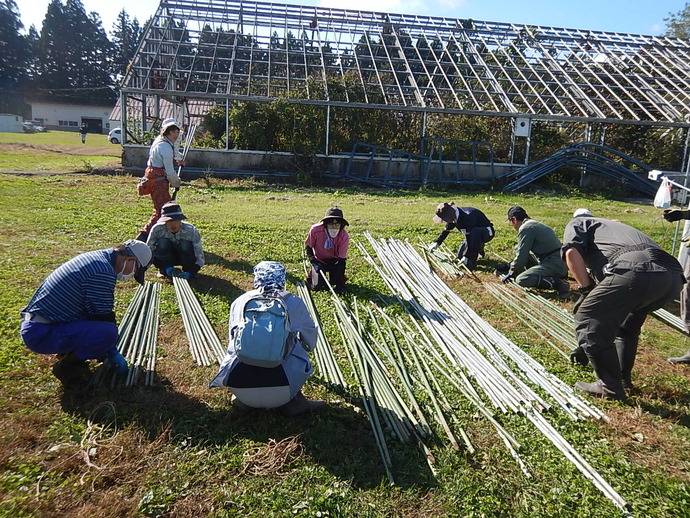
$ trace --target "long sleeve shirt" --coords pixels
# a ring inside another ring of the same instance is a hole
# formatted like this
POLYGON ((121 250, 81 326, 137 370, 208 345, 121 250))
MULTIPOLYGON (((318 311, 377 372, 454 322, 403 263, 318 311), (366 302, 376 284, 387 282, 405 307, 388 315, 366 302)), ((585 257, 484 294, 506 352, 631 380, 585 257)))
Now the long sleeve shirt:
POLYGON ((195 256, 195 263, 200 267, 205 264, 205 257, 202 245, 200 233, 193 225, 182 220, 180 229, 176 234, 169 231, 165 222, 159 222, 151 228, 146 244, 154 250, 159 239, 166 238, 174 242, 178 242, 184 240, 192 242, 195 256))
POLYGON ((493 235, 493 225, 483 212, 478 209, 470 207, 456 207, 456 223, 447 223, 437 238, 436 241, 440 246, 453 229, 457 229, 464 234, 471 232, 474 228, 481 227, 486 227, 490 229, 490 235, 493 235))
POLYGON ((88 320, 93 316, 111 313, 114 307, 114 291, 117 278, 115 268, 115 252, 112 248, 82 253, 61 265, 48 276, 39 287, 28 304, 21 313, 32 313, 54 322, 69 322, 81 320, 88 320))
POLYGON ((305 245, 313 250, 314 256, 318 261, 322 261, 330 259, 346 259, 349 245, 349 235, 345 228, 341 228, 338 234, 335 238, 330 238, 324 223, 319 223, 312 226, 305 241, 305 245))
MULTIPOLYGON (((510 265, 510 273, 519 272, 525 269, 530 262, 531 253, 535 255, 538 261, 541 262, 548 259, 563 262, 560 258, 561 243, 553 230, 548 226, 540 222, 530 219, 525 219, 518 230, 518 241, 515 247, 515 256, 510 265)), ((568 271, 563 263, 564 274, 568 271)))
POLYGON ((173 159, 176 156, 174 143, 162 135, 156 138, 150 148, 147 165, 152 167, 163 168, 167 178, 173 187, 179 187, 180 179, 175 170, 173 159))

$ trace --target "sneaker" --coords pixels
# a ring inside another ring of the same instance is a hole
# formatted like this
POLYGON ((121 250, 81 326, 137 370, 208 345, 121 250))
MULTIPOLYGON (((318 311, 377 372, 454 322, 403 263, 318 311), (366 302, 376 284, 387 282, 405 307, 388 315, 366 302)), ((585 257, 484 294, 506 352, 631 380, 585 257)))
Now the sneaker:
POLYGON ((688 351, 685 355, 678 357, 672 357, 667 359, 668 362, 676 364, 690 364, 690 351, 688 351))
POLYGON ((86 361, 78 360, 73 353, 67 353, 52 366, 52 371, 55 377, 60 380, 64 388, 68 390, 82 391, 87 388, 90 372, 86 361))
POLYGON ((559 300, 563 300, 567 299, 570 295, 570 285, 565 281, 556 277, 554 284, 554 287, 557 291, 559 300))

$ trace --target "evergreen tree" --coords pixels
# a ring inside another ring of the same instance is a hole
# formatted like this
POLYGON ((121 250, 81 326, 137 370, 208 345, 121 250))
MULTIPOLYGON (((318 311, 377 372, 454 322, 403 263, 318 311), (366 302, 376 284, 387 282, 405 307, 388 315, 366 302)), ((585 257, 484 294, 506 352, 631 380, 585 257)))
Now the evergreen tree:
POLYGON ((110 75, 112 56, 112 45, 103 29, 98 14, 93 11, 88 17, 80 0, 67 0, 65 6, 58 0, 52 0, 48 7, 38 42, 38 66, 37 83, 43 93, 42 97, 69 102, 108 104, 114 102, 114 94, 111 88, 112 82, 110 75))
POLYGON ((21 86, 27 78, 26 69, 26 64, 29 60, 29 47, 26 38, 19 33, 23 27, 15 0, 0 0, 0 90, 14 90, 21 86))
POLYGON ((114 47, 113 68, 112 72, 115 77, 122 77, 126 72, 128 65, 134 57, 142 34, 142 29, 139 24, 137 18, 131 19, 123 8, 112 27, 112 43, 114 47))

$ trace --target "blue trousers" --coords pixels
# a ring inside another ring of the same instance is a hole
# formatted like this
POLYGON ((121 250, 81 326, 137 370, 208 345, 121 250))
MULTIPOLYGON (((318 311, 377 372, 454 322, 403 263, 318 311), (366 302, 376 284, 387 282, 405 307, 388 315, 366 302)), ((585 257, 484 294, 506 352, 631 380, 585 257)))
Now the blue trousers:
POLYGON ((20 330, 21 337, 25 344, 31 351, 41 354, 66 354, 72 351, 76 357, 81 360, 93 359, 100 360, 110 351, 115 348, 118 338, 118 326, 112 322, 96 321, 76 321, 64 323, 52 323, 48 324, 29 321, 23 321, 20 330))

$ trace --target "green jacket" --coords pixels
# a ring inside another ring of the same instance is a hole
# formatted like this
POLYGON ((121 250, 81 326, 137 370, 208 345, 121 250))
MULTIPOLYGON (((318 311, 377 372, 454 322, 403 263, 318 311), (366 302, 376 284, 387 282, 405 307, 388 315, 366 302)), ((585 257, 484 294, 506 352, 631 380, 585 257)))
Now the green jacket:
POLYGON ((535 220, 530 219, 526 219, 519 228, 518 233, 518 241, 515 247, 515 256, 510 265, 510 273, 515 275, 520 273, 529 267, 535 264, 533 255, 535 256, 538 264, 553 263, 557 274, 559 270, 561 275, 567 274, 567 267, 563 261, 560 253, 562 245, 555 233, 549 226, 535 220))

